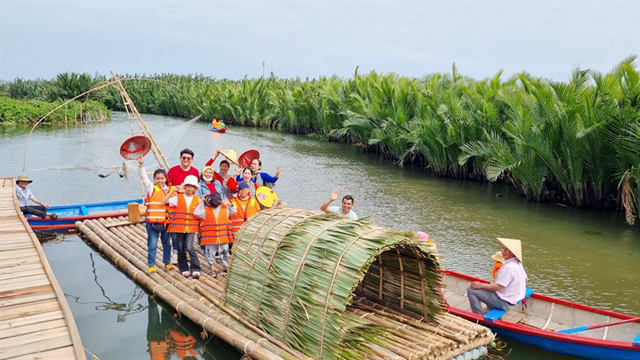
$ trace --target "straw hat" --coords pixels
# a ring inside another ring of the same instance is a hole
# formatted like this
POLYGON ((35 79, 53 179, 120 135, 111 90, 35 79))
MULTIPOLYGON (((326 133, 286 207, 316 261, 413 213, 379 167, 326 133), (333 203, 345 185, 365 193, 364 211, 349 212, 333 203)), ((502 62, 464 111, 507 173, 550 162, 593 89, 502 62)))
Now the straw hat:
POLYGON ((26 174, 22 174, 18 176, 16 182, 17 183, 21 181, 25 181, 29 183, 33 182, 33 180, 29 179, 29 178, 26 174))
POLYGON ((515 239, 501 238, 497 238, 498 241, 513 253, 516 258, 521 262, 523 261, 522 251, 521 240, 515 239))
POLYGON ((195 187, 197 189, 201 188, 199 186, 197 177, 193 175, 188 175, 185 179, 183 183, 183 185, 191 185, 195 187))
POLYGON ((237 159, 237 155, 235 150, 221 150, 220 153, 228 160, 235 164, 236 164, 237 159))
POLYGON ((502 255, 501 251, 499 251, 492 255, 491 254, 491 258, 496 261, 501 262, 503 263, 505 260, 503 256, 502 255))

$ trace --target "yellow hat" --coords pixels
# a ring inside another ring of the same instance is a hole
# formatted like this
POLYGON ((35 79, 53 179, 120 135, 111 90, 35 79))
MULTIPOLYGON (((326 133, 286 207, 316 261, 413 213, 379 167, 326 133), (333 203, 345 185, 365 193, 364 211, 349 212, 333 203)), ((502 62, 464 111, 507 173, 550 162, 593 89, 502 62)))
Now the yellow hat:
POLYGON ((491 254, 491 258, 496 261, 500 262, 504 262, 505 260, 503 256, 502 255, 501 251, 499 251, 492 255, 491 254))
POLYGON ((275 192, 271 189, 265 186, 261 186, 256 191, 256 197, 260 203, 266 208, 270 208, 278 204, 278 198, 275 192))
POLYGON ((497 238, 498 241, 513 253, 516 258, 521 262, 523 262, 522 249, 521 240, 515 239, 501 238, 497 238))
POLYGON ((237 159, 237 155, 235 150, 221 150, 220 152, 223 156, 234 164, 238 164, 236 163, 237 159))

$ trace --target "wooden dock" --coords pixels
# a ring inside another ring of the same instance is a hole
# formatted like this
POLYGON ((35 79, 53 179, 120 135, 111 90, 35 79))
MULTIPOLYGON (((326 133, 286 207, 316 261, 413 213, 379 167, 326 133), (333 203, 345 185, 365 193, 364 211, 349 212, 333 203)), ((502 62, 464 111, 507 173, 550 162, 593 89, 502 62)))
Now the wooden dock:
POLYGON ((75 322, 63 292, 55 277, 38 240, 20 211, 15 194, 15 178, 0 178, 0 359, 86 359, 85 354, 75 322))

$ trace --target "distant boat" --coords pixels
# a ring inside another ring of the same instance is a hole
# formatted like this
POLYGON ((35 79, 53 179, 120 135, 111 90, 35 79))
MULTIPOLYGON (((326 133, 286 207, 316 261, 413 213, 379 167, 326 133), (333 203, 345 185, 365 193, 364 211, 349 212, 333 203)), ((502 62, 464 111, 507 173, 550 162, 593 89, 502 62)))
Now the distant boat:
POLYGON ((498 310, 492 310, 483 316, 471 312, 466 290, 471 281, 483 281, 473 277, 447 270, 442 270, 445 289, 444 296, 450 313, 491 328, 498 335, 553 352, 586 359, 640 359, 640 317, 600 309, 532 292, 526 302, 525 309, 520 302, 508 313, 498 310), (585 331, 575 331, 582 328, 585 331))
POLYGON ((227 131, 227 127, 226 126, 222 128, 214 128, 210 123, 209 126, 209 130, 212 131, 221 133, 225 133, 227 131))
POLYGON ((128 204, 132 202, 142 203, 142 199, 133 199, 111 202, 71 205, 53 206, 46 211, 49 213, 55 213, 59 216, 56 220, 52 220, 48 217, 44 219, 27 214, 26 218, 32 230, 40 232, 64 232, 74 229, 76 221, 83 221, 89 219, 94 219, 108 217, 128 216, 128 204))

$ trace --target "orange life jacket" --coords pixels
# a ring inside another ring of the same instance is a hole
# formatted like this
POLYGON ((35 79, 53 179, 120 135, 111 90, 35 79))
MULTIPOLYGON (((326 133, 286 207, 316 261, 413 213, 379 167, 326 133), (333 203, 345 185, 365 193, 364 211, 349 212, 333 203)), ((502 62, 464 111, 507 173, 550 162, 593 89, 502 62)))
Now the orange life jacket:
POLYGON ((260 207, 255 197, 251 197, 246 201, 242 201, 237 198, 233 198, 232 201, 237 210, 236 214, 235 214, 230 217, 232 224, 233 233, 234 237, 240 228, 246 221, 250 217, 254 215, 260 211, 260 207), (243 209, 243 205, 247 205, 245 209, 243 209))
MULTIPOLYGON (((146 213, 146 221, 150 223, 154 223, 165 224, 167 220, 168 216, 168 205, 161 202, 166 196, 168 192, 165 192, 162 188, 157 185, 155 185, 151 196, 147 195, 147 198, 145 204, 147 208, 146 213)), ((169 193, 173 189, 173 185, 169 187, 169 193)))
POLYGON ((162 340, 158 341, 150 341, 148 342, 150 358, 153 360, 162 360, 166 357, 169 352, 169 344, 167 340, 162 340))
POLYGON ((495 281, 497 278, 498 270, 502 267, 503 263, 502 262, 494 261, 494 266, 492 271, 492 275, 495 281))
POLYGON ((183 233, 197 233, 199 226, 199 219, 193 213, 199 202, 199 196, 195 195, 193 197, 190 206, 187 208, 186 202, 184 194, 177 194, 177 207, 170 207, 169 214, 170 215, 168 232, 183 233))
POLYGON ((182 359, 186 356, 191 356, 198 357, 198 352, 194 348, 197 343, 195 339, 192 336, 183 334, 181 332, 171 329, 169 331, 169 335, 172 341, 172 346, 175 351, 178 358, 182 359))
POLYGON ((217 219, 212 207, 206 206, 205 207, 206 218, 201 222, 201 244, 205 245, 224 244, 232 242, 232 235, 231 222, 228 217, 227 208, 225 205, 220 205, 217 219))

